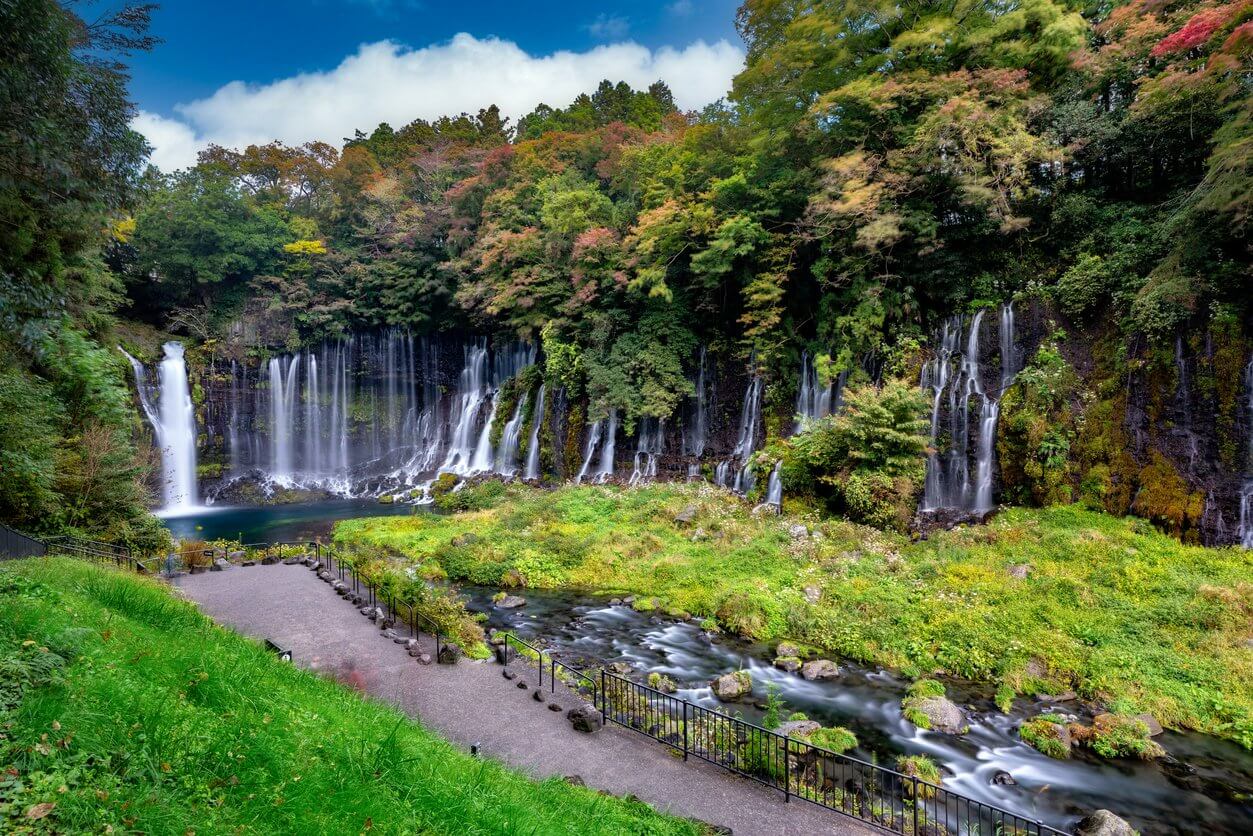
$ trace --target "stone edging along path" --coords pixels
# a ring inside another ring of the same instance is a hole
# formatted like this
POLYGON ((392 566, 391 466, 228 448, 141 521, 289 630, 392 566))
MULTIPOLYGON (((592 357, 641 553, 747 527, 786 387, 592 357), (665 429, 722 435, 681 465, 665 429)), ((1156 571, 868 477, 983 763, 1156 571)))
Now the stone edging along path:
POLYGON ((801 800, 785 803, 781 794, 702 762, 677 760, 668 750, 630 731, 612 725, 592 734, 574 732, 565 712, 583 704, 566 690, 536 692, 536 670, 522 666, 507 670, 514 678, 506 678, 498 664, 465 659, 454 665, 431 664, 435 655, 434 639, 424 633, 416 648, 382 637, 379 627, 302 565, 277 564, 178 577, 174 584, 209 617, 246 635, 269 640, 292 652, 295 663, 327 674, 393 704, 455 744, 470 747, 539 778, 563 776, 618 795, 631 794, 658 809, 725 828, 736 834, 869 834, 878 831, 801 800))

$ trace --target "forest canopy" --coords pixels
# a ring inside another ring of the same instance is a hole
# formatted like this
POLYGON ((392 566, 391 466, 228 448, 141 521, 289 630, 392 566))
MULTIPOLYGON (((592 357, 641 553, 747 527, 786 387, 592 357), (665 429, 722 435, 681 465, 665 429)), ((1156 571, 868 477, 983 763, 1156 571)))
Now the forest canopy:
POLYGON ((358 133, 338 150, 321 143, 207 150, 189 172, 149 176, 134 212, 134 234, 112 252, 135 309, 162 323, 191 307, 210 330, 239 317, 249 299, 288 347, 383 323, 430 331, 469 327, 576 347, 596 413, 615 406, 634 418, 668 413, 689 385, 681 371, 696 341, 731 348, 782 376, 803 343, 813 343, 838 372, 906 337, 924 335, 944 314, 1027 290, 1045 291, 1076 321, 1107 311, 1123 334, 1162 338, 1189 320, 1249 318, 1249 62, 1253 41, 1253 3, 1137 2, 1107 5, 1051 0, 1013 2, 791 2, 748 0, 736 20, 749 51, 728 100, 682 114, 662 81, 641 92, 609 81, 563 108, 541 103, 514 126, 496 108, 358 133), (623 356, 646 357, 623 372, 623 356))
MULTIPOLYGON (((135 416, 125 408, 125 365, 111 345, 119 317, 208 341, 245 319, 263 351, 298 347, 363 328, 396 324, 420 333, 463 330, 531 338, 570 369, 571 396, 587 398, 589 420, 618 408, 628 430, 642 417, 669 415, 690 390, 691 358, 698 343, 751 361, 771 380, 787 380, 805 348, 829 376, 925 340, 941 317, 1027 291, 1048 297, 1071 322, 1101 329, 1124 344, 1165 345, 1182 326, 1246 329, 1253 317, 1249 249, 1253 0, 1136 0, 1110 3, 1046 0, 921 2, 746 0, 736 18, 748 56, 727 97, 698 112, 680 112, 663 81, 639 91, 611 79, 569 103, 540 103, 515 123, 497 108, 359 130, 343 141, 208 149, 184 172, 144 171, 145 141, 131 129, 125 57, 150 46, 148 5, 128 6, 89 25, 67 3, 16 0, 0 5, 0 341, 0 412, 24 416, 3 426, 0 516, 34 527, 104 526, 98 495, 126 507, 119 537, 141 525, 143 458, 131 439, 135 416)), ((777 408, 791 397, 786 386, 769 391, 777 408)))

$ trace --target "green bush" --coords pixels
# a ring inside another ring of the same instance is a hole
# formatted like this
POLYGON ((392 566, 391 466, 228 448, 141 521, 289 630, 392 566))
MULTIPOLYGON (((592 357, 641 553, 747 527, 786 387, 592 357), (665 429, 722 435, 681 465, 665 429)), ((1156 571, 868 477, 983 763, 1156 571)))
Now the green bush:
POLYGON ((857 747, 859 742, 854 733, 843 727, 825 727, 814 731, 808 736, 808 740, 811 744, 838 754, 842 754, 857 747))
POLYGON ((887 529, 905 530, 911 518, 924 477, 927 442, 926 402, 916 386, 901 380, 889 380, 882 387, 868 386, 847 390, 844 407, 839 413, 811 423, 782 445, 784 488, 788 494, 812 495, 826 501, 832 509, 854 520, 887 529))

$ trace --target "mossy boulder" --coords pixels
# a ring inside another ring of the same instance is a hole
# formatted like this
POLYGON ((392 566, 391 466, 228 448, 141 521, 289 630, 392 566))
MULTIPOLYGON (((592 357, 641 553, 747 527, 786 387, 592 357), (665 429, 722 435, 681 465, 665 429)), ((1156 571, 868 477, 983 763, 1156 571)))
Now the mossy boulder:
POLYGON ((1128 822, 1107 810, 1100 809, 1079 821, 1074 830, 1076 836, 1138 836, 1137 832, 1128 822))
POLYGON ((751 693, 753 683, 750 672, 746 670, 739 670, 714 678, 710 683, 714 696, 723 701, 732 702, 741 700, 751 693))
POLYGON ((920 728, 931 730, 947 734, 964 734, 969 728, 964 714, 958 706, 946 697, 944 686, 935 680, 923 679, 912 684, 902 702, 902 712, 907 720, 920 728))
POLYGON ((1019 729, 1019 735, 1025 743, 1051 758, 1064 759, 1071 757, 1072 738, 1065 719, 1059 715, 1045 714, 1023 722, 1019 729))
POLYGON ((677 692, 678 686, 675 680, 667 675, 656 672, 653 672, 648 675, 648 686, 664 694, 673 694, 677 692))
POLYGON ((1070 723, 1069 729, 1072 739, 1089 747, 1104 758, 1122 758, 1127 757, 1149 760, 1161 757, 1166 753, 1160 745, 1152 741, 1148 724, 1136 717, 1106 713, 1101 713, 1094 718, 1091 726, 1070 723))
MULTIPOLYGON (((895 765, 898 772, 908 777, 915 778, 926 783, 917 785, 918 796, 922 798, 931 798, 936 791, 929 785, 940 785, 942 781, 941 773, 938 765, 930 758, 925 755, 910 755, 898 758, 895 765)), ((915 791, 912 782, 905 785, 906 794, 911 794, 915 791)))
POLYGON ((781 656, 776 658, 773 662, 774 667, 790 673, 797 673, 802 668, 802 663, 798 656, 781 656))

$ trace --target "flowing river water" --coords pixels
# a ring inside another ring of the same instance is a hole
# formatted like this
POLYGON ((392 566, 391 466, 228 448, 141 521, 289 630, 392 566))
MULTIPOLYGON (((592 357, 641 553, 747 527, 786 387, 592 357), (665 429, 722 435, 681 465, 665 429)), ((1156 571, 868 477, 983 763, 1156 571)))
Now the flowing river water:
MULTIPOLYGON (((766 683, 776 683, 787 713, 799 711, 824 724, 848 726, 858 737, 861 747, 851 754, 891 767, 899 754, 926 754, 942 766, 945 786, 971 797, 1068 830, 1081 816, 1103 807, 1125 817, 1143 834, 1226 834, 1244 836, 1253 832, 1253 754, 1234 744, 1206 735, 1165 732, 1157 739, 1170 755, 1161 761, 1103 760, 1078 749, 1069 761, 1050 759, 1019 741, 1015 732, 1020 721, 1046 709, 1032 699, 1019 700, 1008 715, 997 710, 985 686, 946 680, 949 696, 967 711, 971 731, 962 737, 920 730, 903 719, 899 706, 909 682, 888 672, 841 662, 842 675, 835 681, 813 682, 772 667, 772 647, 706 634, 697 623, 680 621, 609 603, 609 599, 575 593, 525 590, 526 607, 504 610, 492 605, 493 588, 464 587, 468 607, 487 615, 486 625, 538 640, 564 661, 593 668, 618 661, 630 664, 641 681, 651 671, 668 675, 680 684, 680 698, 759 721, 766 683), (726 704, 714 698, 708 683, 715 676, 742 668, 751 671, 754 683, 753 702, 726 704), (992 783, 998 772, 1009 772, 1016 785, 992 783)), ((1084 716, 1084 710, 1076 703, 1061 703, 1049 709, 1084 716)))
MULTIPOLYGON (((566 591, 525 590, 526 606, 508 611, 491 604, 495 588, 465 586, 461 588, 469 609, 486 614, 486 626, 512 630, 553 650, 560 660, 595 669, 614 662, 627 662, 641 681, 651 672, 666 674, 680 684, 680 698, 759 721, 767 683, 777 684, 787 712, 800 711, 825 725, 844 725, 856 734, 861 746, 851 754, 891 767, 900 754, 926 754, 942 766, 945 786, 968 796, 1067 830, 1082 816, 1098 808, 1112 809, 1144 834, 1216 834, 1238 836, 1253 834, 1253 754, 1230 742, 1203 734, 1166 732, 1156 738, 1169 754, 1160 761, 1103 760, 1077 747, 1071 760, 1053 760, 1024 745, 1015 734, 1020 721, 1047 710, 1087 716, 1077 702, 1046 706, 1032 699, 1019 699, 1008 715, 997 710, 985 685, 947 680, 948 695, 967 712, 970 732, 960 737, 920 730, 904 720, 899 707, 909 681, 890 672, 840 661, 841 676, 834 681, 812 682, 772 667, 773 648, 725 636, 711 637, 694 621, 680 621, 653 613, 640 612, 605 597, 566 591), (738 669, 750 670, 754 684, 752 701, 725 705, 714 697, 708 684, 713 677, 738 669), (992 783, 999 772, 1010 773, 1015 785, 992 783)), ((367 515, 416 512, 412 507, 383 505, 367 500, 336 500, 290 506, 209 508, 165 521, 177 537, 239 537, 252 541, 327 539, 335 520, 367 515)))

